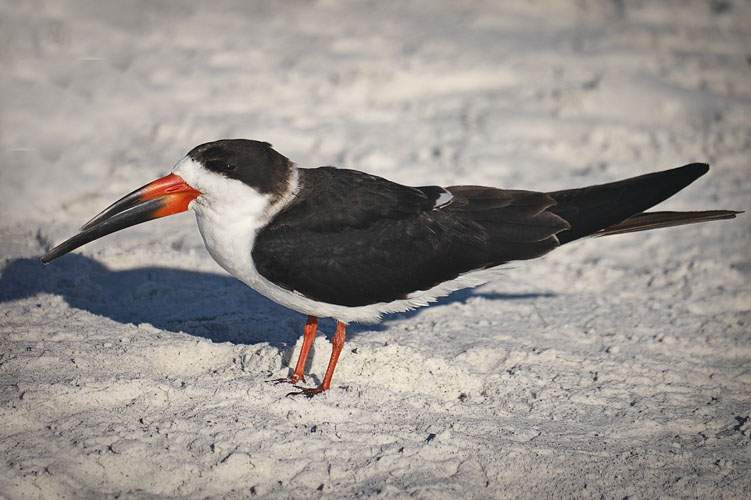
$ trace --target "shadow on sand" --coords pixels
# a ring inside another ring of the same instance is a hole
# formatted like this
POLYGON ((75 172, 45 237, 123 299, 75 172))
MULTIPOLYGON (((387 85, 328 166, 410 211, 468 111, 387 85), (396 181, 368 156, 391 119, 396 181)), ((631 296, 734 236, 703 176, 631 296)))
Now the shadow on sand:
MULTIPOLYGON (((160 267, 146 267, 123 271, 113 271, 94 260, 78 254, 68 254, 46 267, 37 259, 21 258, 10 261, 1 271, 0 284, 0 302, 29 298, 41 293, 53 294, 61 297, 72 307, 125 324, 147 323, 166 331, 181 332, 219 342, 230 342, 247 344, 266 342, 280 346, 293 345, 303 332, 304 316, 277 304, 262 296, 231 276, 219 274, 160 267)), ((518 294, 478 293, 472 290, 461 290, 438 300, 437 304, 464 302, 473 297, 482 297, 493 300, 513 300, 553 296, 545 293, 518 294)), ((348 335, 382 330, 387 327, 383 323, 376 325, 350 325, 348 335)), ((385 316, 386 320, 409 318, 419 313, 419 310, 385 316)), ((323 320, 319 326, 329 335, 335 330, 333 320, 323 320)))

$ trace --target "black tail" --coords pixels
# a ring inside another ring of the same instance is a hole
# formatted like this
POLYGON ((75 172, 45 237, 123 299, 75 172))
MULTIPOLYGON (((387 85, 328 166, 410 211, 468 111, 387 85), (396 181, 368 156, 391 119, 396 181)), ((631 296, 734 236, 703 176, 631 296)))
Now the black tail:
POLYGON ((602 236, 712 220, 733 218, 738 212, 724 210, 699 212, 665 212, 643 213, 647 209, 670 197, 709 171, 709 165, 702 163, 694 163, 678 168, 644 175, 617 182, 581 188, 548 193, 558 204, 547 209, 569 222, 571 229, 557 233, 558 240, 563 244, 590 235, 602 236))
POLYGON ((743 212, 725 210, 712 210, 708 211, 674 212, 646 212, 634 215, 620 223, 608 227, 593 234, 593 236, 604 236, 616 234, 620 234, 687 224, 735 218, 735 215, 743 212))

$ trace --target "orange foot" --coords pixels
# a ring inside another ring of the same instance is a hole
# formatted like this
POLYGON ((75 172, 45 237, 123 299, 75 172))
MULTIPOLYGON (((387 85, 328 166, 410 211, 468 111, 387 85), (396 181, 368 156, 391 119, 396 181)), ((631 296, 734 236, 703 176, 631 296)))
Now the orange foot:
POLYGON ((321 385, 315 388, 300 388, 300 392, 291 392, 286 395, 289 396, 303 395, 310 398, 329 389, 325 388, 321 385))
MULTIPOLYGON (((293 392, 286 395, 304 395, 310 398, 329 389, 334 370, 338 359, 344 344, 346 335, 345 330, 345 324, 337 321, 337 329, 332 341, 332 351, 328 366, 323 380, 319 386, 315 388, 301 388, 299 392, 293 392)), ((290 378, 294 378, 297 373, 302 374, 305 365, 300 365, 290 378)), ((309 322, 311 322, 310 318, 316 319, 313 317, 309 317, 309 322)))
POLYGON ((301 381, 305 382, 304 376, 296 374, 294 374, 289 377, 276 379, 272 381, 278 384, 279 383, 286 383, 295 384, 301 381))

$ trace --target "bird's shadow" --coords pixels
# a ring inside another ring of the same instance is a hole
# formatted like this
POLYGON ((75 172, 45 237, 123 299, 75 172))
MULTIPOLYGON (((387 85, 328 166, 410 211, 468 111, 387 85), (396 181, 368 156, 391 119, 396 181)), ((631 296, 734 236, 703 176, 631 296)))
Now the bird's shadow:
MULTIPOLYGON (((247 344, 265 342, 282 347, 294 344, 301 334, 304 316, 277 304, 254 291, 233 277, 209 272, 201 272, 162 267, 147 267, 115 272, 95 260, 79 254, 69 254, 46 266, 37 259, 20 258, 9 261, 0 272, 0 303, 24 299, 43 293, 59 295, 72 307, 125 324, 150 324, 159 329, 202 337, 215 342, 229 342, 247 344)), ((553 295, 548 293, 515 294, 481 293, 471 290, 461 290, 438 300, 437 304, 464 302, 473 297, 482 297, 493 300, 527 299, 553 295)), ((388 328, 382 323, 375 325, 352 325, 348 327, 348 335, 388 328)), ((419 310, 385 316, 387 320, 407 318, 419 314, 419 310)), ((325 320, 320 325, 326 333, 333 333, 334 326, 325 320)))

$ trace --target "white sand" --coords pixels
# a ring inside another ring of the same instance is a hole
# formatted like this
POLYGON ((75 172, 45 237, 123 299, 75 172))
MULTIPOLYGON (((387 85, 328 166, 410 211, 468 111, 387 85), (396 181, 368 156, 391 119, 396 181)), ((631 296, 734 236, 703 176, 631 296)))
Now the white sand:
MULTIPOLYGON (((515 265, 497 282, 452 296, 427 309, 388 317, 381 326, 353 326, 329 393, 312 399, 285 397, 292 387, 266 382, 288 374, 305 318, 261 297, 222 272, 205 250, 190 214, 141 225, 96 242, 43 268, 37 257, 118 197, 166 172, 194 145, 219 138, 242 137, 267 140, 302 166, 335 165, 364 170, 410 184, 468 183, 550 190, 608 181, 697 161, 711 161, 713 171, 662 207, 672 209, 751 208, 751 4, 747 1, 660 1, 540 0, 533 2, 274 2, 98 1, 62 2, 0 0, 0 432, 0 498, 300 498, 681 497, 746 498, 751 490, 751 219, 747 213, 735 220, 575 243, 537 261, 515 265)), ((308 384, 321 380, 330 348, 323 334, 317 339, 308 384)), ((322 331, 333 334, 334 321, 325 320, 322 331)))

